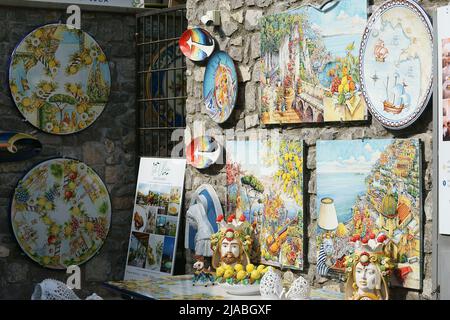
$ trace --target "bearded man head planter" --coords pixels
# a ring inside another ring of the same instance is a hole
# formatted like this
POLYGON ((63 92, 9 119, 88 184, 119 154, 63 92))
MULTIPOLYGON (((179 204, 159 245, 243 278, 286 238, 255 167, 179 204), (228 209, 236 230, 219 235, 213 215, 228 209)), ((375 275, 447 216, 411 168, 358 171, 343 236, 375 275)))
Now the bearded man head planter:
POLYGON ((384 248, 389 241, 384 233, 377 237, 373 234, 368 234, 361 240, 360 236, 354 236, 351 240, 354 244, 355 249, 353 254, 347 257, 345 261, 347 280, 345 291, 346 300, 389 300, 389 295, 387 283, 393 267, 390 261, 390 258, 385 255, 384 248))
POLYGON ((249 256, 252 245, 252 235, 253 229, 250 223, 245 220, 245 216, 241 215, 238 219, 235 214, 231 214, 225 222, 223 215, 220 215, 217 220, 219 231, 211 236, 211 248, 213 252, 212 262, 212 266, 216 269, 220 267, 232 266, 233 267, 237 264, 241 264, 244 268, 250 263, 249 256))

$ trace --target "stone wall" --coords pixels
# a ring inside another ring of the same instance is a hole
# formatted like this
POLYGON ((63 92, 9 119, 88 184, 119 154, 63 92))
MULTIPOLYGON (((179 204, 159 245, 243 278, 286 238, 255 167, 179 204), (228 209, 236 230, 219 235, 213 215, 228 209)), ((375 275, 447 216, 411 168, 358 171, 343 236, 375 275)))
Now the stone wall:
MULTIPOLYGON (((205 67, 188 61, 187 78, 188 91, 187 110, 187 124, 192 129, 202 123, 207 131, 211 129, 226 137, 251 133, 262 127, 259 121, 259 66, 260 48, 258 19, 269 14, 278 13, 290 8, 309 3, 319 4, 323 1, 311 1, 240 0, 223 1, 218 0, 187 0, 187 18, 190 26, 201 25, 200 18, 209 10, 216 9, 221 10, 222 25, 220 28, 206 27, 218 42, 220 49, 227 52, 233 58, 238 69, 239 79, 239 94, 236 108, 231 119, 221 126, 213 122, 206 114, 202 102, 202 84, 205 67)), ((295 126, 271 127, 287 137, 294 137, 305 140, 306 148, 305 156, 307 161, 306 181, 308 186, 304 195, 306 204, 305 222, 307 226, 307 245, 306 260, 308 264, 304 272, 311 283, 320 286, 314 276, 316 259, 315 236, 316 224, 316 185, 315 160, 317 140, 377 138, 420 138, 423 145, 423 190, 424 214, 423 218, 424 228, 424 288, 422 292, 397 289, 392 289, 392 297, 398 299, 431 299, 432 203, 432 104, 431 100, 426 110, 413 126, 398 132, 386 130, 374 118, 365 124, 329 125, 295 126)), ((203 183, 212 183, 215 187, 223 204, 226 198, 226 179, 225 168, 220 166, 206 171, 200 171, 188 166, 186 179, 187 201, 191 192, 203 183)), ((430 1, 418 1, 430 13, 434 7, 447 4, 447 1, 430 1)), ((329 280, 321 286, 337 291, 343 285, 329 280)), ((186 270, 190 271, 192 259, 186 252, 186 270)), ((384 0, 375 0, 375 6, 380 5, 384 0)))
POLYGON ((0 130, 30 133, 35 132, 44 146, 42 153, 37 157, 23 162, 9 163, 0 163, 0 245, 9 249, 10 253, 8 257, 0 259, 0 299, 29 299, 33 290, 34 284, 48 278, 67 279, 65 272, 53 271, 42 268, 26 256, 19 247, 12 232, 9 217, 10 200, 16 184, 25 173, 37 163, 46 159, 58 156, 72 157, 83 161, 94 169, 105 182, 110 193, 112 204, 112 223, 109 235, 99 254, 82 266, 82 290, 77 292, 82 297, 95 291, 101 295, 109 294, 100 286, 103 281, 122 278, 125 264, 136 178, 135 117, 135 47, 134 43, 135 25, 134 14, 82 12, 82 29, 92 35, 104 50, 108 58, 111 71, 112 81, 111 95, 105 111, 93 125, 82 132, 66 136, 50 135, 37 130, 23 119, 10 97, 8 79, 9 58, 16 44, 29 32, 38 26, 59 21, 66 16, 64 11, 0 6, 0 20, 2 24, 0 31, 0 130))

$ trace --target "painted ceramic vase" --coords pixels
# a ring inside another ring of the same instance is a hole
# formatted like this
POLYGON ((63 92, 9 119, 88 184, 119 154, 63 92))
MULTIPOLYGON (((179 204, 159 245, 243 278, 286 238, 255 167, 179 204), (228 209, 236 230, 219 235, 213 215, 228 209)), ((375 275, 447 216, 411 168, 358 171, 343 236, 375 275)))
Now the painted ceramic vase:
POLYGON ((205 30, 201 28, 196 27, 191 29, 186 30, 182 35, 179 41, 179 45, 182 52, 187 58, 193 61, 202 61, 208 58, 213 52, 215 48, 215 44, 214 40, 209 33, 205 30))
POLYGON ((217 123, 223 123, 229 118, 235 106, 238 88, 238 82, 237 75, 234 63, 230 56, 226 52, 218 51, 212 55, 208 62, 205 73, 203 88, 203 94, 206 110, 209 116, 217 123))
POLYGON ((391 129, 402 129, 412 124, 421 114, 424 110, 432 93, 433 77, 433 33, 431 23, 427 15, 419 5, 409 0, 395 0, 385 2, 370 18, 363 36, 360 53, 360 73, 364 98, 372 115, 384 126, 391 129))
POLYGON ((104 243, 110 227, 111 217, 111 204, 107 189, 97 174, 85 164, 76 160, 64 159, 52 159, 39 164, 28 172, 23 179, 19 181, 14 193, 11 206, 11 220, 14 233, 21 248, 29 257, 41 265, 51 269, 65 269, 71 265, 80 265, 94 256, 104 243))
POLYGON ((105 54, 95 40, 89 34, 77 29, 69 29, 63 24, 50 24, 38 28, 31 32, 18 44, 12 55, 9 71, 9 85, 14 102, 21 113, 32 125, 48 133, 62 135, 78 132, 90 126, 100 115, 104 109, 109 97, 111 82, 109 66, 105 54))

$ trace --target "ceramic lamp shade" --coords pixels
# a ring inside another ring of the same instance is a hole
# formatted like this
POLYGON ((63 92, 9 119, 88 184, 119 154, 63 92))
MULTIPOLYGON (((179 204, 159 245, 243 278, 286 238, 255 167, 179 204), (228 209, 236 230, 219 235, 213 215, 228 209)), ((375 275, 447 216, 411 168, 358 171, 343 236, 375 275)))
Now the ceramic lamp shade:
POLYGON ((319 227, 325 230, 331 231, 336 229, 338 225, 337 215, 336 210, 334 204, 334 200, 330 198, 323 198, 321 201, 319 213, 318 223, 319 227))

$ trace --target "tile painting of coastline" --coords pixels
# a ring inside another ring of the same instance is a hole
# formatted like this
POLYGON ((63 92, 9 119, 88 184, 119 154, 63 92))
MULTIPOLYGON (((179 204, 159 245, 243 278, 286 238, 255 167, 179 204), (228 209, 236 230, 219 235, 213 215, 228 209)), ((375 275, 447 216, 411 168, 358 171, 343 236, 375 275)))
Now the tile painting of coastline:
POLYGON ((367 0, 343 0, 327 12, 322 12, 308 5, 286 11, 286 12, 265 17, 261 21, 261 120, 263 124, 302 123, 346 121, 359 121, 367 119, 367 108, 360 90, 359 63, 359 47, 367 19, 367 0))
POLYGON ((422 211, 421 198, 421 168, 420 143, 418 139, 398 140, 387 139, 383 140, 355 140, 317 141, 317 212, 320 212, 321 198, 333 198, 338 224, 335 230, 328 232, 318 226, 317 233, 318 274, 326 276, 333 272, 344 272, 343 258, 354 250, 349 238, 357 234, 362 238, 367 234, 386 234, 390 240, 386 247, 391 258, 397 265, 391 280, 392 285, 415 289, 421 289, 422 241, 421 218, 422 211))
POLYGON ((239 217, 243 214, 249 222, 253 224, 257 234, 254 245, 254 251, 251 257, 252 262, 299 270, 303 270, 303 259, 304 255, 303 246, 304 241, 303 236, 303 142, 299 140, 272 139, 264 141, 255 140, 249 141, 227 141, 226 147, 227 153, 227 195, 226 211, 228 215, 235 214, 239 217))

